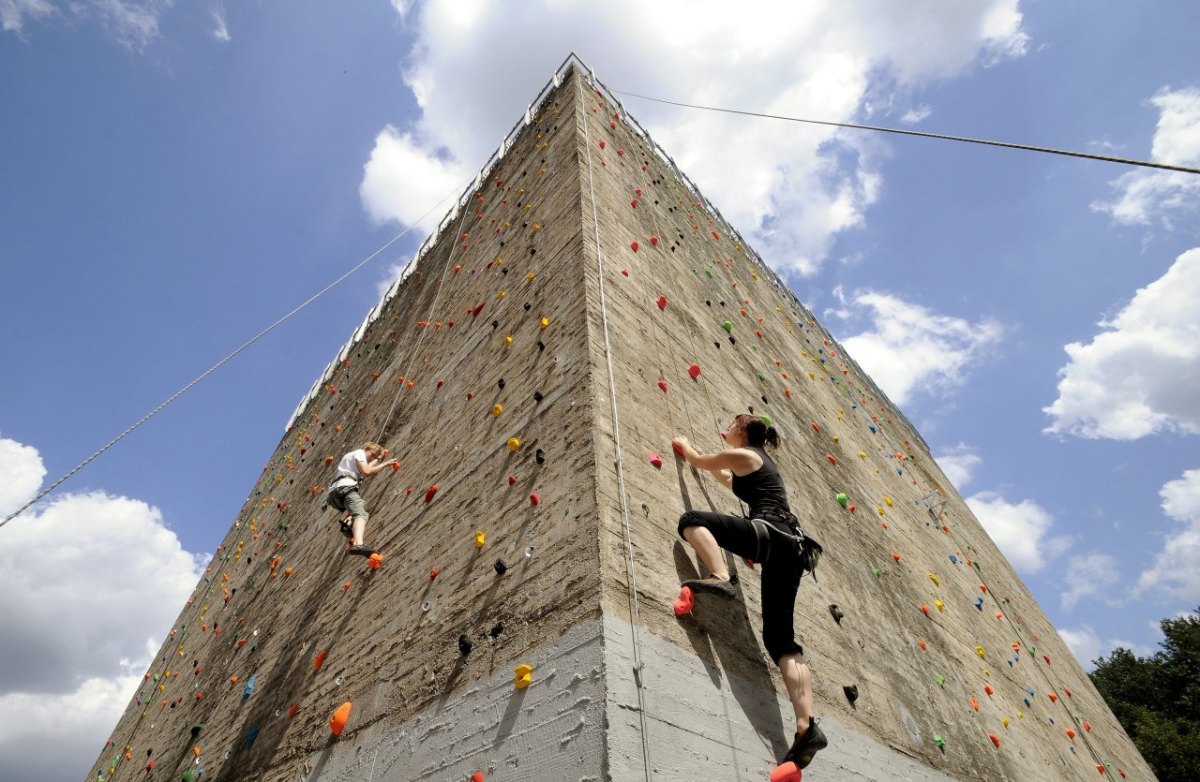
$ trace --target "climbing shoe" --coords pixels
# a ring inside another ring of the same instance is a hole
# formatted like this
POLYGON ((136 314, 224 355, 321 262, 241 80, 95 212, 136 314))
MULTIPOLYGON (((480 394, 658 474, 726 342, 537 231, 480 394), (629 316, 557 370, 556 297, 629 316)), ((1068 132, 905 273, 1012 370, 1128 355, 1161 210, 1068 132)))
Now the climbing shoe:
POLYGON ((828 740, 820 729, 815 718, 810 720, 810 726, 802 738, 798 732, 792 746, 781 762, 793 761, 799 769, 806 768, 811 762, 816 753, 828 745, 828 740))
POLYGON ((364 544, 351 546, 347 551, 347 553, 367 557, 377 552, 373 548, 364 544))
POLYGON ((353 539, 353 530, 352 523, 346 519, 339 522, 339 528, 342 534, 349 539, 353 539))
POLYGON ((682 586, 691 588, 695 592, 706 592, 716 594, 725 597, 732 598, 736 596, 736 587, 728 580, 721 580, 711 576, 709 578, 683 581, 682 586))

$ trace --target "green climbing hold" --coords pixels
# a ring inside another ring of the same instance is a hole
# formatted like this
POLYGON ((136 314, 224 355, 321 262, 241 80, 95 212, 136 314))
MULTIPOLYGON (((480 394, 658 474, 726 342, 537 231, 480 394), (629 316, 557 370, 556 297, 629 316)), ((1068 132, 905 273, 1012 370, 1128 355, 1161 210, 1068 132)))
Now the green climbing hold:
POLYGON ((765 377, 763 373, 758 371, 757 375, 757 379, 760 381, 765 381, 765 377))
POLYGON ((938 734, 933 734, 933 741, 939 749, 943 749, 945 746, 945 740, 938 734))
POLYGON ((846 508, 848 504, 848 496, 845 492, 841 492, 836 495, 836 499, 839 504, 844 508, 846 508))
POLYGON ((943 674, 937 674, 936 679, 937 682, 940 687, 944 687, 946 679, 943 674))
POLYGON ((730 320, 725 320, 722 325, 723 329, 730 333, 731 333, 733 325, 730 320))
POLYGON ((710 280, 713 276, 711 270, 706 269, 706 274, 710 280))
POLYGON ((762 421, 765 426, 769 427, 773 426, 773 421, 770 416, 764 414, 759 416, 760 420, 762 421))
POLYGON ((196 773, 194 769, 190 768, 186 770, 182 776, 182 782, 193 782, 196 778, 196 773))
POLYGON ((882 573, 881 569, 877 567, 872 567, 872 574, 877 578, 881 577, 882 573))

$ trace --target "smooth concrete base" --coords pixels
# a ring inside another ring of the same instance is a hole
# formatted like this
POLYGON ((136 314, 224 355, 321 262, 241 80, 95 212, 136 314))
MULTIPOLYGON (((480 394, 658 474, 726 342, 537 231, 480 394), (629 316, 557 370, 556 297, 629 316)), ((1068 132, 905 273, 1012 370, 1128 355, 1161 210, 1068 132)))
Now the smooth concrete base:
MULTIPOLYGON (((344 736, 308 758, 299 774, 289 773, 273 778, 311 782, 458 782, 468 780, 474 772, 484 772, 487 782, 517 781, 598 782, 608 779, 602 772, 604 761, 603 730, 605 689, 600 618, 578 624, 561 637, 513 664, 527 663, 533 667, 533 683, 522 691, 515 688, 513 668, 497 669, 494 673, 421 712, 398 728, 355 727, 353 714, 344 736)), ((465 664, 485 664, 486 651, 476 650, 465 664)))
MULTIPOLYGON (((607 676, 608 766, 612 781, 621 782, 672 782, 765 780, 794 737, 794 715, 789 701, 779 696, 764 653, 763 678, 752 681, 741 675, 728 675, 719 664, 705 662, 706 650, 686 651, 642 629, 638 635, 644 668, 646 722, 652 775, 645 774, 630 623, 606 614, 604 618, 604 648, 607 676)), ((828 717, 820 716, 821 726, 830 742, 804 773, 822 781, 865 780, 949 782, 952 778, 828 717)))

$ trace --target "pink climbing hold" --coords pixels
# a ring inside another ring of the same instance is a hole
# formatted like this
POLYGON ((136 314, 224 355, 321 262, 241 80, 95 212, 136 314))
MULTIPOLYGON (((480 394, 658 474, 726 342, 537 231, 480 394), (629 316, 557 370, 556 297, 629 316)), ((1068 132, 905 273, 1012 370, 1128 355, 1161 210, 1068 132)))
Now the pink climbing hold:
POLYGON ((701 375, 701 370, 698 363, 692 363, 688 369, 688 373, 691 378, 695 381, 701 375))
POLYGON ((639 248, 639 243, 636 241, 632 241, 634 242, 631 242, 630 246, 633 252, 638 252, 639 248))
POLYGON ((662 458, 658 453, 654 452, 650 452, 648 457, 650 464, 657 469, 661 469, 663 464, 662 458))
POLYGON ((620 271, 620 273, 624 276, 629 277, 629 273, 628 269, 624 268, 623 267, 620 271))
POLYGON ((665 310, 668 302, 667 297, 661 295, 657 298, 656 303, 660 311, 665 310))
POLYGON ((604 140, 600 140, 599 143, 599 148, 602 150, 606 148, 606 143, 604 140))
POLYGON ((632 208, 636 208, 638 205, 638 199, 634 198, 633 200, 632 198, 630 203, 632 208))

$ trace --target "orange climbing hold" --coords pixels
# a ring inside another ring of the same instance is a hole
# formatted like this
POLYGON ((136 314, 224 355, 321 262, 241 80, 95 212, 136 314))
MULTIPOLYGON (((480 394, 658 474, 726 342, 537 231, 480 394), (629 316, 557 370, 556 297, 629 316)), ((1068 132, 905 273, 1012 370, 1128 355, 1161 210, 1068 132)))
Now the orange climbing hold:
POLYGON ((989 733, 988 736, 991 741, 996 748, 1000 748, 1000 740, 998 736, 994 733, 989 733))
POLYGON ((1056 703, 1058 699, 1057 693, 1051 692, 1048 695, 1048 696, 1052 703, 1056 703))
POLYGON ((827 453, 826 457, 829 462, 833 465, 837 465, 837 460, 835 456, 831 453, 827 453))
POLYGON ((369 556, 367 564, 371 570, 378 570, 381 565, 383 558, 379 552, 374 552, 369 556))
POLYGON ((484 782, 485 778, 484 774, 481 772, 474 772, 471 777, 471 782, 484 782))
POLYGON ((317 653, 314 659, 313 665, 314 671, 319 671, 323 665, 326 659, 328 653, 327 650, 322 650, 317 653))
POLYGON ((340 705, 333 713, 329 721, 331 730, 334 736, 340 736, 344 729, 348 721, 352 706, 351 702, 347 701, 340 705))
POLYGON ((970 701, 972 707, 975 711, 979 711, 980 705, 978 701, 975 696, 971 696, 970 701))

